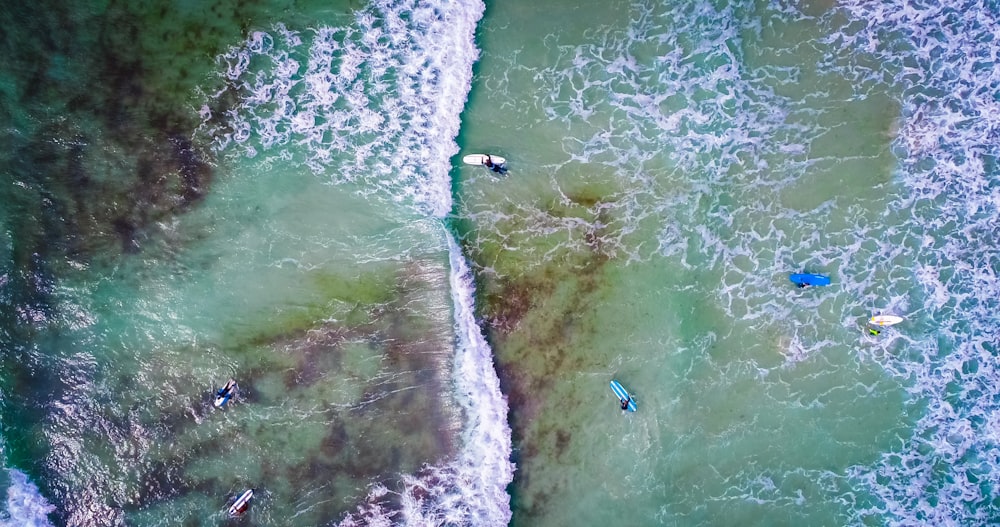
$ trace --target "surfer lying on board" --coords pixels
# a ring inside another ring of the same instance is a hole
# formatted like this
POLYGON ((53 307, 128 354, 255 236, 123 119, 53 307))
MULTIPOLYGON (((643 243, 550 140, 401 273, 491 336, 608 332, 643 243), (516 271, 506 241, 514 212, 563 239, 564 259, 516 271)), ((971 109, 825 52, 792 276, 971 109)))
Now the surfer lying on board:
POLYGON ((216 395, 218 397, 224 397, 231 394, 236 385, 235 381, 232 379, 230 379, 225 386, 217 390, 216 395))
POLYGON ((506 167, 502 164, 494 164, 490 156, 491 155, 486 155, 484 162, 484 165, 493 171, 502 174, 506 172, 506 167))
POLYGON ((621 409, 624 410, 628 410, 629 404, 631 401, 631 397, 630 395, 625 399, 621 399, 621 409))

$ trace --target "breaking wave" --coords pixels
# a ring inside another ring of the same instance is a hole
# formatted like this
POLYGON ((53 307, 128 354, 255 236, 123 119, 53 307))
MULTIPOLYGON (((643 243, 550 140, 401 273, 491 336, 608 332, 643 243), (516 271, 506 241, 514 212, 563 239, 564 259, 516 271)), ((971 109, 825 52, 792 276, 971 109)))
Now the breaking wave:
POLYGON ((47 515, 55 511, 55 507, 50 504, 41 494, 35 484, 31 482, 25 474, 15 469, 5 469, 8 481, 6 505, 4 511, 0 513, 0 527, 53 527, 47 515))
MULTIPOLYGON (((303 166, 334 184, 418 215, 444 219, 452 207, 450 158, 459 150, 454 140, 460 125, 459 117, 471 85, 472 65, 479 56, 472 35, 485 7, 480 1, 446 2, 378 2, 357 14, 351 27, 320 27, 303 34, 279 25, 269 32, 255 32, 246 42, 220 57, 226 84, 201 111, 204 123, 200 133, 210 134, 218 151, 303 166), (216 102, 235 98, 240 102, 217 116, 216 102)), ((509 522, 511 512, 506 487, 513 478, 506 398, 501 393, 490 350, 473 316, 474 285, 463 254, 451 234, 446 231, 454 306, 456 349, 453 371, 455 395, 466 416, 461 449, 456 459, 424 467, 418 474, 403 475, 399 490, 373 484, 361 504, 341 521, 340 525, 502 525, 509 522)))

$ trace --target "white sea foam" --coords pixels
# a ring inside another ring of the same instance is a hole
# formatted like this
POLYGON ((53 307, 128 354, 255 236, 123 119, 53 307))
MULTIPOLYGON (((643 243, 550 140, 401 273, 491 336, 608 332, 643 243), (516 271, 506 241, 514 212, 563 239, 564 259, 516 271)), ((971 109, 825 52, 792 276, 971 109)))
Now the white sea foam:
POLYGON ((830 37, 871 52, 904 90, 903 120, 895 146, 901 158, 899 177, 907 191, 892 206, 913 214, 905 227, 912 246, 935 249, 920 251, 914 274, 926 297, 923 317, 936 326, 936 339, 906 339, 910 352, 879 357, 886 370, 911 381, 912 407, 923 409, 914 431, 898 452, 885 454, 874 466, 856 467, 852 473, 882 500, 857 514, 876 514, 900 525, 970 525, 996 522, 995 497, 1000 490, 1000 448, 994 426, 1000 421, 1000 370, 997 359, 1000 336, 1000 286, 995 275, 1000 256, 996 227, 1000 219, 1000 193, 997 188, 997 143, 1000 119, 996 94, 1000 88, 1000 71, 996 66, 1000 50, 996 37, 1000 30, 996 2, 966 1, 944 3, 908 0, 865 2, 848 0, 840 4, 860 25, 830 37))
POLYGON ((497 526, 509 524, 511 516, 507 486, 513 479, 514 465, 511 461, 511 431, 507 423, 507 401, 500 389, 499 380, 493 366, 492 351, 483 336, 474 314, 474 292, 473 277, 459 246, 450 233, 446 233, 451 267, 450 279, 457 337, 457 349, 453 374, 455 389, 467 424, 462 435, 462 447, 457 459, 441 466, 425 466, 419 474, 404 476, 400 492, 391 492, 383 486, 376 486, 371 490, 365 503, 341 522, 341 526, 406 524, 416 526, 441 525, 497 526), (385 505, 385 497, 391 494, 398 496, 402 504, 402 511, 395 511, 385 505))
MULTIPOLYGON (((318 27, 303 35, 279 25, 268 33, 258 32, 222 57, 224 73, 242 102, 228 114, 223 125, 204 124, 203 133, 212 134, 217 149, 277 159, 296 159, 336 185, 354 185, 361 194, 406 207, 412 212, 443 219, 451 210, 450 158, 456 153, 459 116, 471 84, 471 66, 478 57, 472 35, 485 7, 479 0, 457 2, 377 1, 356 16, 354 26, 343 28, 318 27)), ((465 427, 457 457, 404 476, 397 490, 374 484, 357 510, 344 518, 340 525, 506 525, 511 515, 506 487, 513 478, 510 430, 507 424, 507 405, 493 367, 492 354, 473 316, 473 279, 456 242, 447 234, 455 317, 456 351, 453 373, 457 398, 464 411, 465 427), (401 510, 387 504, 393 499, 401 504, 401 510)))
MULTIPOLYGON (((632 261, 687 254, 687 240, 694 237, 724 252, 727 243, 719 243, 717 230, 693 232, 688 227, 712 223, 692 216, 692 203, 718 195, 718 186, 732 184, 733 167, 742 167, 742 174, 750 175, 766 170, 766 154, 787 146, 773 138, 786 121, 786 112, 778 97, 755 80, 759 73, 746 70, 733 51, 746 28, 735 23, 732 8, 718 9, 709 2, 669 5, 635 2, 628 6, 631 22, 626 32, 615 26, 600 26, 588 31, 587 42, 568 48, 552 43, 557 60, 534 73, 539 99, 547 118, 575 132, 561 142, 567 158, 561 166, 547 167, 552 173, 582 161, 594 172, 614 172, 621 189, 585 210, 564 198, 559 205, 575 210, 573 214, 555 215, 531 202, 513 202, 504 210, 475 210, 476 226, 487 240, 495 230, 512 234, 505 240, 512 251, 532 251, 543 238, 550 259, 558 259, 566 252, 595 250, 632 261), (658 244, 642 243, 653 229, 661 231, 658 244)), ((720 211, 711 221, 733 222, 731 211, 720 211)), ((546 262, 546 258, 527 261, 527 266, 546 262)), ((526 122, 537 117, 524 114, 526 122)), ((537 110, 514 108, 512 112, 537 110)), ((727 256, 717 251, 712 258, 727 256)))
POLYGON ((474 525, 506 525, 510 520, 509 497, 506 493, 506 486, 512 481, 514 466, 509 460, 511 452, 511 431, 507 423, 507 401, 500 389, 500 383, 493 365, 492 351, 483 336, 475 316, 474 304, 475 292, 472 273, 459 246, 448 232, 452 296, 455 308, 455 324, 459 350, 456 360, 454 380, 467 421, 474 424, 465 429, 463 441, 466 446, 458 463, 459 473, 463 475, 450 499, 467 507, 470 512, 464 517, 474 525))
MULTIPOLYGON (((336 184, 356 183, 359 192, 441 218, 451 210, 450 159, 457 152, 456 137, 459 127, 459 115, 471 83, 471 66, 478 57, 472 34, 484 8, 481 2, 437 3, 379 1, 356 16, 354 26, 338 28, 319 27, 302 34, 279 25, 269 32, 254 32, 244 43, 220 57, 228 86, 214 96, 217 100, 229 91, 241 102, 218 123, 203 125, 201 132, 212 138, 217 150, 286 161, 289 147, 306 157, 291 157, 336 184)), ((212 111, 203 108, 202 115, 211 117, 212 111)))
POLYGON ((47 516, 56 510, 41 494, 35 484, 31 482, 25 474, 15 469, 6 469, 9 480, 5 510, 0 513, 0 527, 51 527, 52 524, 47 516))

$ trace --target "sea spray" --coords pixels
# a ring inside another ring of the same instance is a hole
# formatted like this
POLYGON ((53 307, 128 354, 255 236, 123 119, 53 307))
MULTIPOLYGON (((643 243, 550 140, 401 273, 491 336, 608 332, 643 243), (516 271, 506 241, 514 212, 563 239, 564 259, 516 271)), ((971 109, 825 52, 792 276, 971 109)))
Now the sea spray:
POLYGON ((492 357, 492 351, 485 340, 475 317, 474 306, 475 290, 471 271, 454 237, 449 233, 448 242, 451 271, 451 287, 455 310, 455 326, 458 337, 458 352, 456 356, 455 373, 456 387, 468 421, 474 425, 465 429, 464 441, 467 446, 458 462, 463 474, 463 483, 469 485, 461 497, 480 497, 480 504, 470 507, 470 515, 474 525, 491 525, 506 524, 510 518, 509 508, 497 506, 506 505, 509 499, 504 488, 512 481, 514 466, 509 460, 511 452, 511 432, 507 422, 507 401, 500 388, 492 357))
POLYGON ((52 524, 47 516, 56 510, 40 493, 36 485, 30 481, 25 474, 15 469, 6 469, 8 481, 7 498, 4 511, 0 515, 0 527, 51 527, 52 524))
POLYGON ((400 492, 392 492, 383 485, 376 485, 371 488, 365 503, 341 522, 340 527, 399 524, 416 526, 433 525, 496 526, 508 524, 512 517, 506 488, 513 479, 514 465, 511 461, 511 431, 507 423, 507 400, 500 388, 491 350, 483 335, 474 313, 475 288, 471 271, 453 235, 447 232, 450 267, 450 280, 457 340, 453 374, 454 389, 463 412, 466 424, 462 436, 462 448, 456 459, 443 465, 427 465, 417 475, 404 475, 400 492), (402 505, 400 512, 386 505, 386 497, 397 495, 402 505))

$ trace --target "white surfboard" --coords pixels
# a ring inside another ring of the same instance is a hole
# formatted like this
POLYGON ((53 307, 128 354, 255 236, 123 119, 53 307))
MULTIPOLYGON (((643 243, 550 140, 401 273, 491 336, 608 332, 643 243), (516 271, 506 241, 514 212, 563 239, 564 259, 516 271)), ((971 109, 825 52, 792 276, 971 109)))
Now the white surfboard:
POLYGON ((238 516, 245 512, 249 508, 249 503, 253 496, 253 489, 248 489, 241 495, 237 499, 229 509, 227 513, 231 516, 238 516))
POLYGON ((876 315, 871 317, 869 321, 870 324, 880 326, 891 326, 901 322, 905 319, 899 316, 893 315, 876 315))
POLYGON ((484 165, 488 156, 494 165, 503 165, 507 160, 501 156, 484 154, 471 154, 463 157, 463 161, 465 164, 476 165, 484 165))

